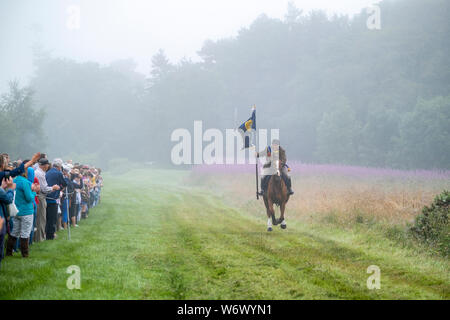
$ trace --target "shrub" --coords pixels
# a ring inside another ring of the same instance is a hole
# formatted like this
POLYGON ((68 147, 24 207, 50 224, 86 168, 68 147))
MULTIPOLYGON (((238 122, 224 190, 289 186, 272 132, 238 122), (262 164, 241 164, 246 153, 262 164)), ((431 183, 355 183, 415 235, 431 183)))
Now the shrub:
POLYGON ((448 218, 450 207, 450 191, 445 191, 436 196, 430 207, 426 206, 423 208, 422 213, 416 217, 414 225, 410 229, 410 231, 417 240, 436 249, 445 256, 450 255, 450 226, 448 222, 448 218))

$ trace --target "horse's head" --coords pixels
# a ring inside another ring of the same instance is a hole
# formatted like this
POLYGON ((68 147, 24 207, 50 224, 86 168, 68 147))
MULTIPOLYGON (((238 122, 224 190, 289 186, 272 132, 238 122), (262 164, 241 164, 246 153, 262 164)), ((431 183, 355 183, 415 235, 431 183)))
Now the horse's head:
POLYGON ((279 160, 277 160, 276 163, 277 172, 277 176, 281 176, 281 164, 279 160))

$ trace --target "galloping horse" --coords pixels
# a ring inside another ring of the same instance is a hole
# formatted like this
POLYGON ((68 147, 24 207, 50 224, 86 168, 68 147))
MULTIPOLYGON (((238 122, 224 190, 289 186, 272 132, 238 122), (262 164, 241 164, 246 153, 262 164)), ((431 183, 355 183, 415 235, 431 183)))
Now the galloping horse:
POLYGON ((278 160, 276 164, 277 170, 277 174, 271 176, 268 183, 267 187, 267 191, 264 193, 263 197, 265 205, 268 218, 268 231, 272 231, 272 225, 276 225, 281 224, 281 229, 286 229, 286 223, 284 219, 285 206, 289 199, 289 196, 286 185, 284 181, 281 177, 281 172, 280 163, 278 160), (280 218, 277 220, 275 217, 274 204, 280 207, 280 218))

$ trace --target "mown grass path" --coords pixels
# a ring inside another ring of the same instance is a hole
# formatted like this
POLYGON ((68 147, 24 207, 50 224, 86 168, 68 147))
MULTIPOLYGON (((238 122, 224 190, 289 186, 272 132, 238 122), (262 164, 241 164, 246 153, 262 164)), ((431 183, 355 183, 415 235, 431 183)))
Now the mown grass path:
POLYGON ((32 245, 29 259, 22 259, 19 254, 3 261, 0 273, 0 298, 5 299, 450 299, 449 261, 430 257, 399 246, 374 232, 342 230, 322 225, 306 225, 288 220, 288 229, 283 231, 277 227, 271 234, 265 231, 265 215, 255 216, 228 205, 212 191, 182 186, 185 172, 177 171, 147 170, 116 176, 106 176, 102 204, 94 210, 89 218, 80 223, 80 227, 72 230, 72 240, 68 240, 65 231, 60 232, 57 240, 32 245), (81 290, 70 290, 65 286, 68 275, 65 268, 74 264, 81 268, 81 290), (381 268, 381 290, 368 290, 365 284, 369 275, 365 272, 370 264, 381 268))

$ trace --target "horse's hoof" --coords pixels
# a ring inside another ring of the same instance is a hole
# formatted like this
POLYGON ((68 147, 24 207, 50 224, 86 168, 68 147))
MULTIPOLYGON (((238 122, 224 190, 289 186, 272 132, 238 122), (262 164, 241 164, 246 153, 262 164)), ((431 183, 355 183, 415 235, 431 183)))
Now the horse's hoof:
POLYGON ((280 225, 282 229, 286 229, 287 227, 287 225, 286 224, 282 224, 280 225))
POLYGON ((270 232, 273 230, 272 227, 268 227, 267 231, 270 232))

